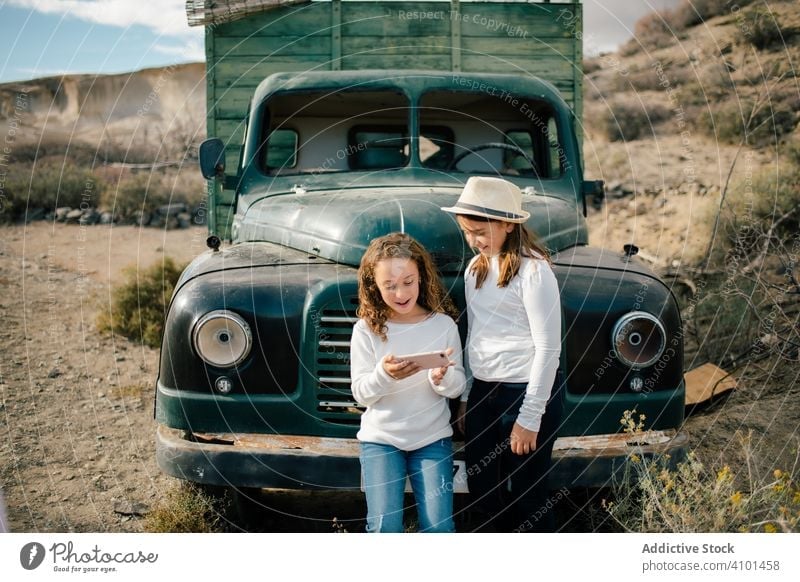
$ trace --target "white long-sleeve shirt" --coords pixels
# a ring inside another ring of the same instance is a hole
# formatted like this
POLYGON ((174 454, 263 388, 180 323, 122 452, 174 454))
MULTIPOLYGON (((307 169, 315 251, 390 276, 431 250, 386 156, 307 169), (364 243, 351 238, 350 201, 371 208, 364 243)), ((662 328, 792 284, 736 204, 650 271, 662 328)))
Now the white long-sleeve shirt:
POLYGON ((407 451, 416 450, 438 440, 452 435, 448 398, 458 397, 464 389, 466 381, 462 362, 461 345, 457 327, 449 316, 439 313, 433 313, 423 321, 415 323, 401 323, 387 322, 387 341, 383 341, 369 329, 364 320, 359 320, 354 327, 350 347, 351 370, 351 388, 356 401, 367 408, 361 418, 361 426, 356 438, 362 441, 388 444, 407 451), (431 370, 423 370, 403 380, 395 380, 386 373, 381 362, 388 353, 397 356, 454 348, 450 359, 456 363, 448 369, 439 386, 434 385, 430 378, 431 370))
MULTIPOLYGON (((519 273, 503 288, 498 287, 499 263, 497 256, 490 258, 490 270, 480 290, 475 288, 476 278, 470 271, 476 257, 467 268, 465 275, 465 289, 469 326, 467 345, 469 367, 474 378, 489 382, 528 383, 526 394, 516 422, 528 430, 538 431, 557 371, 561 346, 561 308, 558 284, 549 264, 541 259, 522 257, 519 273)), ((461 400, 467 400, 464 393, 461 400)))

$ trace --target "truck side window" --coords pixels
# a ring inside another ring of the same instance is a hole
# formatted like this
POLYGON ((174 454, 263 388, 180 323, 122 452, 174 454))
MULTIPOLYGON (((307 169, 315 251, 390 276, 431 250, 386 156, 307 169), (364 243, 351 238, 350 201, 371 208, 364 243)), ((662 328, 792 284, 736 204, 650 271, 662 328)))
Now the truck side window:
MULTIPOLYGON (((503 168, 500 172, 504 174, 527 176, 537 176, 537 169, 521 154, 512 150, 505 150, 503 154, 503 168)), ((533 146, 533 140, 530 131, 519 131, 513 130, 506 132, 504 142, 509 145, 518 148, 531 160, 535 160, 535 154, 533 146)))
POLYGON ((420 158, 423 166, 436 169, 443 170, 447 169, 454 156, 454 133, 449 127, 443 126, 422 126, 420 133, 420 158))
POLYGON ((549 170, 548 175, 554 177, 559 176, 562 172, 562 159, 565 154, 562 146, 559 140, 558 134, 558 130, 555 118, 551 117, 548 122, 547 130, 549 170))
POLYGON ((297 160, 298 135, 296 131, 292 129, 276 129, 271 132, 266 142, 265 155, 266 153, 265 167, 269 169, 282 169, 295 167, 297 160))

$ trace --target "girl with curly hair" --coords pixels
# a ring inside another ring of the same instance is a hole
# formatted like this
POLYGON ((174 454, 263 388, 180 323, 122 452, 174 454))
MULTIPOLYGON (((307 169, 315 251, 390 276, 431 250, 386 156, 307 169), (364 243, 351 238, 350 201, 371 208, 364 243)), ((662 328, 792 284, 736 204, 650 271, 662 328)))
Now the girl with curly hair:
POLYGON ((404 485, 409 478, 415 496, 420 532, 453 532, 452 432, 448 399, 459 396, 464 389, 465 377, 461 356, 461 342, 454 318, 458 314, 441 283, 430 255, 416 240, 406 234, 394 233, 373 240, 363 256, 358 273, 359 289, 359 320, 354 327, 351 343, 351 385, 354 398, 366 408, 357 437, 361 442, 360 460, 367 503, 367 532, 403 532, 404 485), (402 354, 443 350, 451 360, 443 367, 425 370, 415 363, 402 359, 402 354))

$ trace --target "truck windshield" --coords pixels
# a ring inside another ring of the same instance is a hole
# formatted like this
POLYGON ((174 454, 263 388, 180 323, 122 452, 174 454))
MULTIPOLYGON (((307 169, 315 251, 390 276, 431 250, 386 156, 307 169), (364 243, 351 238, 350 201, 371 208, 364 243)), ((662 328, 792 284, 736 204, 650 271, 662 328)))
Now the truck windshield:
POLYGON ((444 170, 479 174, 521 176, 543 179, 560 177, 562 170, 563 149, 560 144, 557 121, 554 111, 546 102, 517 96, 499 90, 490 92, 433 91, 424 94, 420 102, 420 155, 423 166, 444 170), (425 127, 438 129, 426 134, 425 127))
POLYGON ((333 172, 367 169, 387 169, 406 166, 409 156, 409 102, 403 94, 390 91, 338 90, 295 92, 275 95, 266 105, 266 115, 259 157, 263 170, 273 175, 333 172))

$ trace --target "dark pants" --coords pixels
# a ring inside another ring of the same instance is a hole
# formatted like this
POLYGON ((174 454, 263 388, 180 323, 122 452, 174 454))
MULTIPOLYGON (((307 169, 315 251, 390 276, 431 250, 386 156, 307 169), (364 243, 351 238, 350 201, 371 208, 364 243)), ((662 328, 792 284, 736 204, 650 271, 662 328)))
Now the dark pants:
POLYGON ((471 528, 477 531, 501 531, 542 532, 555 531, 555 516, 552 502, 548 504, 550 490, 548 481, 552 452, 561 417, 561 372, 559 371, 541 423, 535 452, 525 455, 517 455, 511 452, 510 434, 525 395, 527 384, 511 383, 490 383, 475 379, 467 402, 465 449, 470 500, 471 528))

